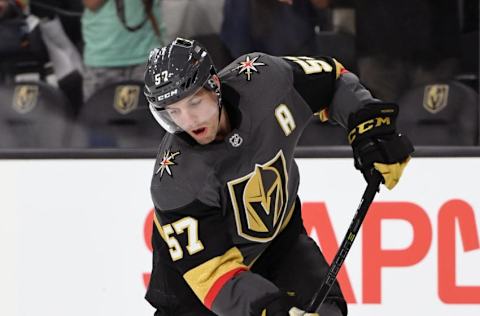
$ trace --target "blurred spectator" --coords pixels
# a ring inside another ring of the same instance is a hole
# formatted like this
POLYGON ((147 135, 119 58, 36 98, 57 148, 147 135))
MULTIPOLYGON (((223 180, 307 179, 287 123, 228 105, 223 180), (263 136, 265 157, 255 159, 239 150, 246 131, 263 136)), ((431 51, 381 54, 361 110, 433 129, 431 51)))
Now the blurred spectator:
POLYGON ((159 0, 83 0, 85 8, 82 18, 82 27, 85 46, 84 51, 84 60, 86 67, 86 71, 84 79, 84 100, 88 99, 92 94, 102 86, 106 84, 127 79, 142 80, 144 75, 145 57, 149 50, 162 44, 162 22, 160 16, 160 5, 159 0))
POLYGON ((28 8, 23 2, 10 0, 0 0, 0 81, 13 82, 17 75, 24 73, 35 73, 36 77, 45 78, 46 74, 45 65, 48 60, 48 53, 41 37, 38 18, 28 13, 28 8))
POLYGON ((319 11, 328 7, 330 0, 226 0, 224 7, 224 17, 221 35, 231 54, 235 58, 243 54, 254 51, 260 51, 274 55, 315 55, 316 50, 315 41, 315 32, 322 29, 319 11))
POLYGON ((83 81, 84 68, 82 58, 77 48, 69 38, 63 28, 59 18, 56 16, 50 19, 48 18, 43 18, 40 24, 43 40, 46 45, 52 65, 56 81, 54 84, 64 91, 71 104, 75 107, 75 112, 77 112, 83 102, 82 79, 83 81))
POLYGON ((84 7, 83 6, 82 0, 31 0, 29 1, 31 13, 42 19, 53 19, 58 16, 65 31, 68 37, 77 48, 81 51, 82 49, 83 41, 81 31, 81 25, 80 18, 84 7))
POLYGON ((77 107, 81 104, 82 94, 81 87, 82 81, 83 63, 77 49, 66 35, 62 26, 56 16, 52 19, 44 17, 42 19, 31 13, 25 2, 1 0, 0 14, 2 17, 0 23, 0 41, 1 72, 0 76, 4 82, 9 83, 28 80, 33 81, 42 80, 53 86, 62 90, 67 96, 71 104, 77 107))
POLYGON ((16 11, 15 7, 21 8, 22 7, 21 3, 14 1, 13 0, 11 4, 10 2, 12 1, 5 0, 1 0, 0 3, 0 21, 2 21, 5 19, 12 18, 10 17, 18 15, 18 11, 16 11))
POLYGON ((414 86, 425 84, 436 81, 448 80, 454 76, 458 66, 459 48, 459 34, 458 5, 457 1, 447 0, 408 0, 404 1, 390 0, 355 0, 356 20, 357 53, 360 79, 380 99, 395 101, 407 90, 414 86))
POLYGON ((214 34, 219 34, 222 22, 224 0, 162 0, 162 6, 163 20, 166 27, 166 32, 164 38, 167 42, 173 41, 176 37, 189 38, 214 34))
POLYGON ((224 0, 162 0, 162 5, 163 21, 166 28, 164 39, 169 42, 178 37, 198 40, 203 45, 207 48, 211 55, 217 69, 221 69, 230 63, 233 59, 225 45, 220 37, 220 30, 222 25, 224 0))

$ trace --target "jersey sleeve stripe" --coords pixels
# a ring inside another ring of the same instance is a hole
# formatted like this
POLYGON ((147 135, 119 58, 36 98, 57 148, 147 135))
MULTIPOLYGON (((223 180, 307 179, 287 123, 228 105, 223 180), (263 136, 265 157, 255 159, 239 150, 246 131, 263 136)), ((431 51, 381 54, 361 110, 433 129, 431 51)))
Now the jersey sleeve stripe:
POLYGON ((232 278, 239 273, 243 271, 246 271, 248 269, 241 267, 240 267, 226 273, 219 278, 216 281, 208 292, 204 300, 204 304, 207 308, 211 309, 211 308, 216 297, 224 285, 232 278))
POLYGON ((341 74, 348 72, 342 64, 335 59, 333 59, 335 64, 336 72, 336 79, 338 79, 339 78, 341 74))
POLYGON ((206 299, 208 294, 210 305, 210 307, 216 295, 224 284, 237 273, 241 270, 248 270, 247 266, 242 263, 244 259, 240 251, 237 247, 232 247, 222 255, 211 259, 186 272, 183 276, 186 281, 200 300, 206 305, 206 299))

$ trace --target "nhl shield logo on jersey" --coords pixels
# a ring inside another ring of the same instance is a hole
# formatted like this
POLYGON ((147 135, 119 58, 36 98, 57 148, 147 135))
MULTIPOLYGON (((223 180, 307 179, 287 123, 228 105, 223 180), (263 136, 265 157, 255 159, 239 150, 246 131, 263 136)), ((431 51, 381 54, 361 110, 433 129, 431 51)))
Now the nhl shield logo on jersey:
POLYGON ((243 139, 238 133, 234 133, 229 139, 230 144, 234 147, 238 147, 243 143, 243 139))
POLYGON ((252 172, 240 178, 228 182, 228 187, 234 211, 237 230, 238 234, 244 238, 252 241, 261 242, 267 242, 273 239, 277 235, 282 224, 285 216, 288 199, 287 183, 288 177, 285 158, 281 149, 274 158, 262 165, 257 164, 252 172))
POLYGON ((244 73, 246 77, 247 81, 250 81, 253 73, 257 73, 259 72, 257 68, 255 67, 260 66, 266 66, 266 64, 262 62, 257 62, 260 56, 256 56, 251 59, 249 55, 247 55, 245 61, 238 62, 239 66, 236 67, 231 70, 234 71, 238 71, 238 75, 244 73))
POLYGON ((174 161, 175 157, 181 153, 179 151, 175 152, 171 152, 170 150, 166 150, 164 154, 162 159, 159 164, 159 166, 155 173, 155 174, 159 174, 160 172, 159 178, 161 179, 163 175, 165 171, 169 176, 173 176, 171 168, 172 166, 177 165, 174 161))

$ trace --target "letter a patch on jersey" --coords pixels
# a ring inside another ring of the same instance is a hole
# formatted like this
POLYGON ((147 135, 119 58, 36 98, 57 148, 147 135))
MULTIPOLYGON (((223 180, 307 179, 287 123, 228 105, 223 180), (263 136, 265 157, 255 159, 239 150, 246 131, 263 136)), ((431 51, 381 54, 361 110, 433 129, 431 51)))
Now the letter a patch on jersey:
POLYGON ((288 192, 287 188, 288 176, 286 166, 285 158, 281 149, 276 156, 263 165, 257 164, 252 172, 240 178, 228 182, 228 186, 236 221, 237 233, 244 238, 252 241, 261 242, 267 242, 273 239, 278 233, 284 219, 288 202, 288 192))

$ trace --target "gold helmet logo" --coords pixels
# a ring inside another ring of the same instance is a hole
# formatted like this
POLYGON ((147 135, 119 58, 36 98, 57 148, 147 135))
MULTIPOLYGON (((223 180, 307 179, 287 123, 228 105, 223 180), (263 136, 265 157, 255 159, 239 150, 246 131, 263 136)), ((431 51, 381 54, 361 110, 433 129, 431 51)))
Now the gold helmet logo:
POLYGON ((426 85, 424 92, 423 105, 426 110, 434 114, 437 113, 446 107, 448 103, 449 86, 446 84, 437 84, 433 85, 426 85))
POLYGON ((33 110, 33 109, 37 104, 39 92, 39 89, 37 85, 16 85, 13 98, 13 102, 12 106, 15 111, 22 114, 25 114, 33 110))
POLYGON ((117 87, 115 91, 114 104, 114 108, 120 113, 125 115, 129 113, 138 107, 139 96, 140 92, 140 87, 136 85, 122 85, 117 87))
POLYGON ((280 152, 270 161, 262 165, 256 165, 254 171, 243 177, 228 182, 229 191, 234 211, 238 234, 246 239, 259 242, 267 242, 274 238, 279 231, 285 216, 288 198, 287 183, 288 178, 285 159, 282 151, 278 151, 280 152))

